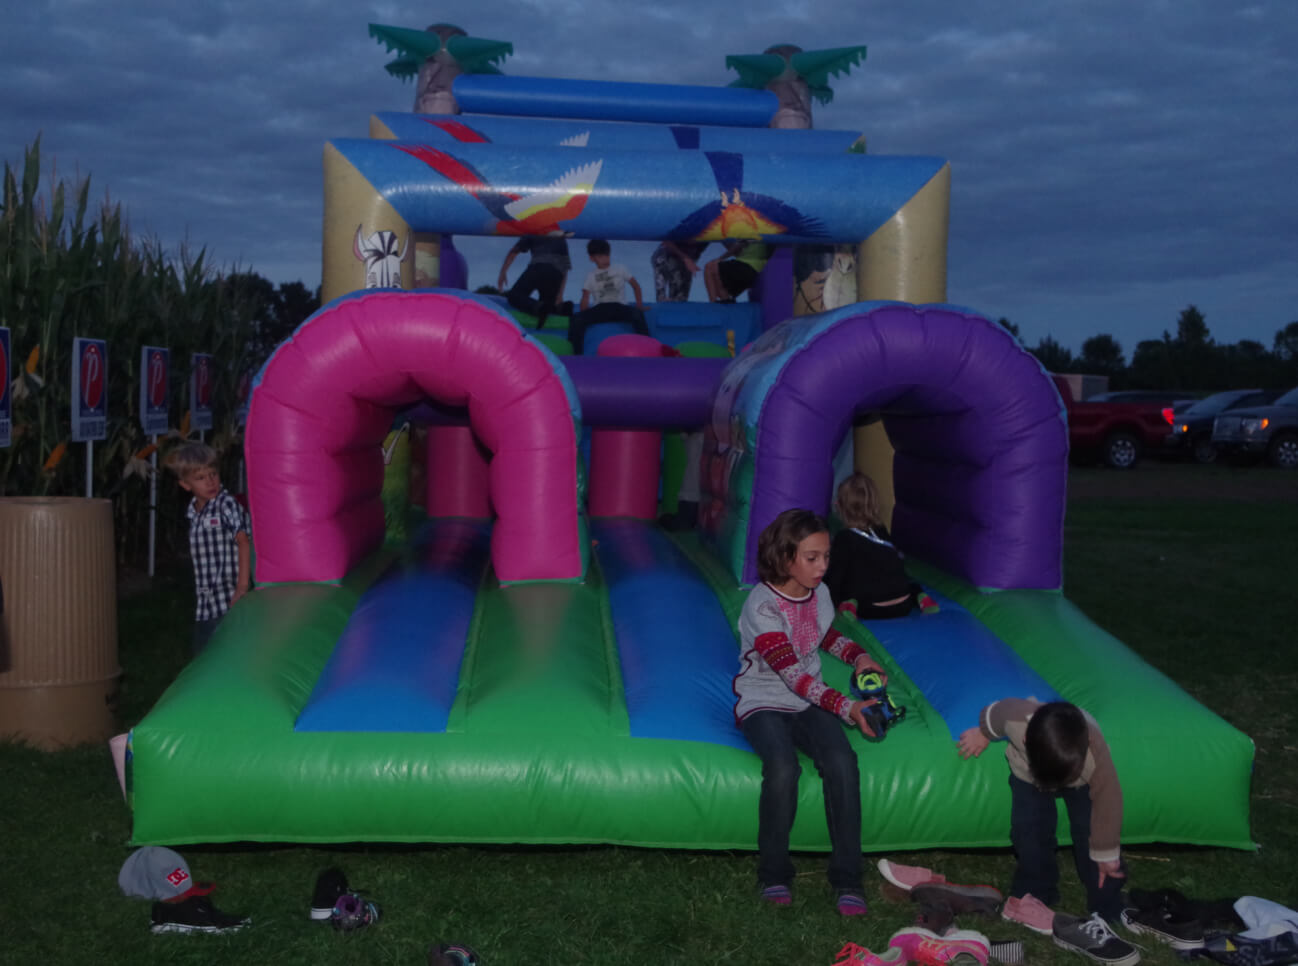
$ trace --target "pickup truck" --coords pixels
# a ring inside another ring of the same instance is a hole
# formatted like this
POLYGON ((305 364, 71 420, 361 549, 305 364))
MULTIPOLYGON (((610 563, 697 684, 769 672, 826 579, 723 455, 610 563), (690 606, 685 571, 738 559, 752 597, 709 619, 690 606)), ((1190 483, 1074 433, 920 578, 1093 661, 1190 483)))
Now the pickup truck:
POLYGON ((1099 459, 1106 465, 1116 469, 1129 469, 1135 466, 1146 448, 1160 449, 1172 423, 1172 406, 1155 403, 1080 401, 1074 399, 1069 381, 1055 374, 1053 379, 1066 408, 1068 421, 1071 454, 1075 460, 1099 459))
POLYGON ((1256 405, 1233 408, 1218 415, 1214 421, 1212 436, 1212 444, 1231 457, 1256 456, 1264 455, 1272 465, 1284 469, 1298 469, 1298 388, 1294 388, 1279 397, 1270 405, 1256 405))

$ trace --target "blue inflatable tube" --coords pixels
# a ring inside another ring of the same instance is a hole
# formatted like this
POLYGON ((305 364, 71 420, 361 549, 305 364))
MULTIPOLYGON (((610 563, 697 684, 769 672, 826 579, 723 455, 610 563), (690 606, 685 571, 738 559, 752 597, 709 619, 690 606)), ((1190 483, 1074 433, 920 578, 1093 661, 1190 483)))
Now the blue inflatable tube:
POLYGON ((460 143, 488 143, 544 147, 563 146, 657 151, 678 150, 726 151, 826 155, 848 152, 865 139, 863 133, 847 130, 794 130, 682 124, 656 125, 608 121, 474 115, 437 115, 379 111, 373 116, 395 139, 444 147, 460 143))
POLYGON ((533 117, 555 117, 674 124, 715 124, 765 128, 779 107, 774 93, 748 89, 525 77, 463 73, 453 82, 453 93, 462 110, 469 113, 518 115, 533 117))
POLYGON ((456 234, 519 236, 568 232, 580 238, 715 240, 759 236, 773 243, 807 244, 863 241, 890 218, 944 167, 943 158, 841 154, 824 157, 696 151, 636 152, 581 148, 459 143, 445 150, 423 144, 377 139, 337 139, 328 143, 414 230, 456 234))

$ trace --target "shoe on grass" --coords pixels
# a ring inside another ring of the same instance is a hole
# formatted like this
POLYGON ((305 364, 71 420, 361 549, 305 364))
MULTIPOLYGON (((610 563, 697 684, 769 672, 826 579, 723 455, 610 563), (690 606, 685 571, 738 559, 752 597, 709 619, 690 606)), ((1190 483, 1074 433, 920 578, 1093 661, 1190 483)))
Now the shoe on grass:
POLYGON ((1055 944, 1061 948, 1078 953, 1096 962, 1116 966, 1133 966, 1140 961, 1140 955, 1133 946, 1118 937, 1098 914, 1093 914, 1088 920, 1062 913, 1055 913, 1053 925, 1053 937, 1055 944))
POLYGON ((833 966, 903 966, 907 961, 903 952, 899 949, 891 947, 881 954, 877 954, 865 947, 849 942, 837 953, 833 966))
POLYGON ((1001 911, 1001 916, 1004 920, 1017 923, 1043 935, 1053 936, 1055 912, 1030 893, 1020 898, 1012 896, 1005 901, 1001 911))
POLYGON ((986 966, 990 953, 990 944, 986 936, 973 930, 956 930, 940 936, 930 930, 916 927, 909 927, 896 932, 889 941, 889 946, 900 950, 906 960, 931 966, 956 963, 958 957, 964 956, 981 966, 986 966))
POLYGON ((1202 924, 1196 919, 1178 920, 1161 911, 1128 908, 1121 913, 1121 920, 1125 928, 1134 933, 1149 935, 1177 950, 1189 950, 1201 948, 1204 943, 1204 932, 1202 924))
POLYGON ((968 914, 978 914, 990 917, 995 916, 1001 907, 1002 895, 998 889, 983 885, 962 885, 950 883, 923 883, 914 887, 911 891, 912 900, 922 904, 943 904, 949 907, 955 915, 968 914))
POLYGON ((155 902, 153 906, 151 931, 156 934, 169 933, 226 933, 236 931, 251 924, 250 918, 226 914, 215 908, 208 896, 192 896, 180 902, 155 902))
POLYGON ((924 883, 946 883, 945 877, 926 868, 900 864, 887 859, 879 859, 876 866, 883 878, 896 887, 906 892, 910 892, 914 886, 924 883))
POLYGON ((337 900, 350 891, 347 879, 343 872, 337 868, 329 868, 320 873, 315 884, 309 917, 314 921, 326 921, 330 919, 337 900))

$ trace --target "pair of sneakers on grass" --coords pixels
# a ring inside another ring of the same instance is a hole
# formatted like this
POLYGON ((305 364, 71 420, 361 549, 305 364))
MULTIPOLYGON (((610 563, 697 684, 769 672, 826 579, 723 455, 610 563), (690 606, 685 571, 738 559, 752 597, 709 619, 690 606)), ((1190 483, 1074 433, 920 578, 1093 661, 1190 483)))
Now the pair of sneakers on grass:
MULTIPOLYGON (((1055 945, 1109 966, 1132 966, 1140 960, 1139 951, 1118 936, 1099 915, 1083 918, 1055 912, 1033 896, 1011 897, 1000 904, 998 892, 991 886, 958 886, 947 883, 944 877, 921 867, 905 866, 885 859, 878 862, 880 872, 889 883, 923 904, 928 893, 936 893, 944 897, 956 913, 967 911, 993 914, 999 904, 1001 919, 1019 924, 1053 939, 1055 945)), ((929 943, 929 957, 914 960, 927 963, 957 962, 957 956, 972 955, 977 959, 976 952, 953 947, 945 957, 943 948, 929 943)), ((1003 962, 1021 961, 1022 945, 1006 944, 1003 950, 990 950, 989 954, 1003 962)), ((946 933, 942 939, 954 938, 957 934, 946 933)), ((862 963, 870 966, 875 960, 862 959, 862 963)), ((898 961, 880 958, 879 963, 898 961)))

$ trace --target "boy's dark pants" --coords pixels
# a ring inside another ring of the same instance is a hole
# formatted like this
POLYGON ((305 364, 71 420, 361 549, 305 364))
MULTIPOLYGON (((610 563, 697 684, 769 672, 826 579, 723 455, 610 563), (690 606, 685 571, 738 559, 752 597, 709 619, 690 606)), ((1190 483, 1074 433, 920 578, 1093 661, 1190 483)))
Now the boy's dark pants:
POLYGON ((629 323, 637 334, 648 336, 649 332, 644 315, 638 308, 622 303, 601 303, 573 314, 568 329, 568 338, 576 354, 583 354, 584 348, 585 332, 593 325, 611 322, 622 322, 629 323))
POLYGON ((759 803, 759 857, 758 880, 763 886, 792 885, 795 871, 789 855, 789 837, 796 813, 798 782, 801 770, 797 754, 799 749, 809 756, 821 775, 831 849, 828 876, 832 888, 860 891, 862 884, 860 784, 858 764, 839 718, 814 705, 801 712, 760 711, 750 714, 741 723, 741 731, 762 759, 762 782, 759 803))
POLYGON ((1012 896, 1020 897, 1029 894, 1051 907, 1059 902, 1057 851, 1058 800, 1062 799, 1067 810, 1076 872, 1086 889, 1088 910, 1111 922, 1117 921, 1125 905, 1122 893, 1126 878, 1109 878, 1100 889, 1098 865, 1089 857, 1091 806, 1089 787, 1068 788, 1058 795, 1045 792, 1011 774, 1009 778, 1011 793, 1011 839, 1018 862, 1010 890, 1012 896))
POLYGON ((531 313, 537 317, 538 328, 543 327, 549 314, 555 311, 558 294, 565 274, 554 265, 533 263, 527 266, 507 293, 507 302, 516 310, 531 313), (538 296, 537 300, 529 297, 534 290, 538 296))

